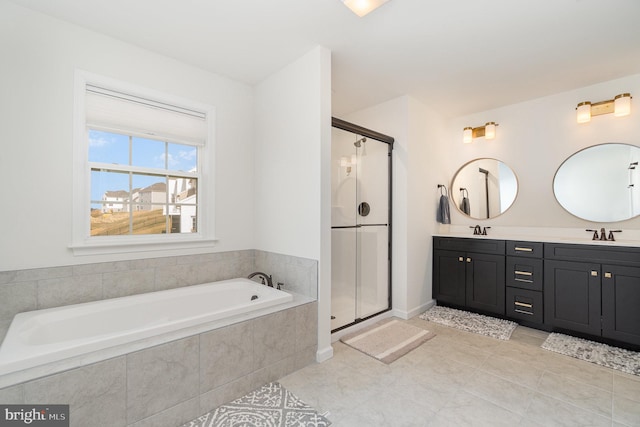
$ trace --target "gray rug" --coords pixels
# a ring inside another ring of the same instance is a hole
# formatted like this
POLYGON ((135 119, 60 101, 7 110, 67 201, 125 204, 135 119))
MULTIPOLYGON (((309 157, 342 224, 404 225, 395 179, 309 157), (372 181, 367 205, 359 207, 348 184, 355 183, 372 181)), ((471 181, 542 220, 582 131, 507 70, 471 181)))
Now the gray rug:
POLYGON ((640 376, 640 353, 603 344, 579 338, 557 333, 551 333, 542 345, 544 349, 586 361, 609 368, 618 370, 627 373, 640 376))
POLYGON ((426 320, 465 331, 483 335, 502 340, 509 340, 511 335, 517 326, 517 323, 510 321, 491 317, 469 312, 440 306, 434 306, 420 316, 421 319, 426 320))
POLYGON ((328 419, 321 415, 290 392, 276 382, 272 382, 242 397, 220 407, 180 427, 308 427, 323 427, 331 425, 328 419))
POLYGON ((366 328, 342 337, 341 341, 355 349, 360 351, 387 364, 391 363, 424 343, 436 335, 424 329, 393 319, 386 319, 366 328))

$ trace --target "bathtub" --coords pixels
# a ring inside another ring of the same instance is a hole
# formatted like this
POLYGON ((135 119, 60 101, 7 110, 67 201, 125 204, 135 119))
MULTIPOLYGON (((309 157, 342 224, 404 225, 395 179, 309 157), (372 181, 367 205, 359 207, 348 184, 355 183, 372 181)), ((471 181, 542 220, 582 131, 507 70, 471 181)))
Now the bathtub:
POLYGON ((20 313, 15 316, 0 349, 0 375, 35 367, 159 335, 293 301, 293 296, 285 292, 259 284, 249 279, 240 278, 168 290, 35 311, 20 313))

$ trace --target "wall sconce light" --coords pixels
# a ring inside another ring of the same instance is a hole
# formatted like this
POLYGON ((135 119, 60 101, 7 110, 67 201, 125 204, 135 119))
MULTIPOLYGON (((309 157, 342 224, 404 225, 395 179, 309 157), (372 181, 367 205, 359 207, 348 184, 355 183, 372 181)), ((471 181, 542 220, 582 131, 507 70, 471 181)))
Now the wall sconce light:
POLYGON ((484 126, 476 127, 475 128, 469 127, 465 127, 463 131, 463 142, 466 144, 472 142, 473 138, 483 137, 488 140, 494 139, 496 135, 496 126, 499 126, 494 122, 487 122, 484 126))
POLYGON ((590 121, 592 116, 607 114, 612 113, 618 117, 630 115, 631 101, 632 96, 628 93, 624 93, 622 94, 616 95, 614 99, 592 103, 588 101, 582 102, 577 105, 576 110, 577 112, 576 119, 578 123, 586 123, 590 121))
POLYGON ((342 0, 345 5, 354 13, 360 17, 362 17, 371 12, 377 8, 381 6, 389 0, 342 0))

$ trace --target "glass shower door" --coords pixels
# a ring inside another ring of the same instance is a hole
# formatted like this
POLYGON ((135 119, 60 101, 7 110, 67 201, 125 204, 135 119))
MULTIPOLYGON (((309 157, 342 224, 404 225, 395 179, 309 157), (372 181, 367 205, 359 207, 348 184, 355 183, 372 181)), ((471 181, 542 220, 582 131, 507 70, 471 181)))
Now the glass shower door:
POLYGON ((332 148, 333 169, 332 190, 332 331, 344 327, 381 312, 389 308, 389 170, 388 166, 389 149, 386 144, 334 128, 332 148))

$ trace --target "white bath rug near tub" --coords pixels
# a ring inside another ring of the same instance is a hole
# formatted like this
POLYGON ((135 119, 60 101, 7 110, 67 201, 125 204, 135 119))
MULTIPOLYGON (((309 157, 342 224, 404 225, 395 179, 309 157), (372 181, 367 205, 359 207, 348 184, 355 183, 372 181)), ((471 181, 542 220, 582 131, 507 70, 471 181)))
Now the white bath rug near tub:
POLYGON ((454 328, 503 340, 509 340, 513 332, 517 326, 517 323, 510 321, 491 317, 469 312, 440 306, 435 306, 419 316, 421 319, 433 322, 454 328))
POLYGON ((637 352, 611 346, 605 344, 557 333, 551 333, 541 347, 544 349, 613 369, 627 373, 640 376, 640 352, 637 352))
POLYGON ((331 425, 328 419, 320 414, 278 383, 272 382, 242 397, 220 407, 180 427, 300 427, 304 426, 311 427, 323 427, 331 425))
POLYGON ((366 328, 342 337, 341 341, 355 349, 388 364, 396 360, 435 336, 435 334, 426 330, 392 318, 393 319, 386 319, 366 328))

